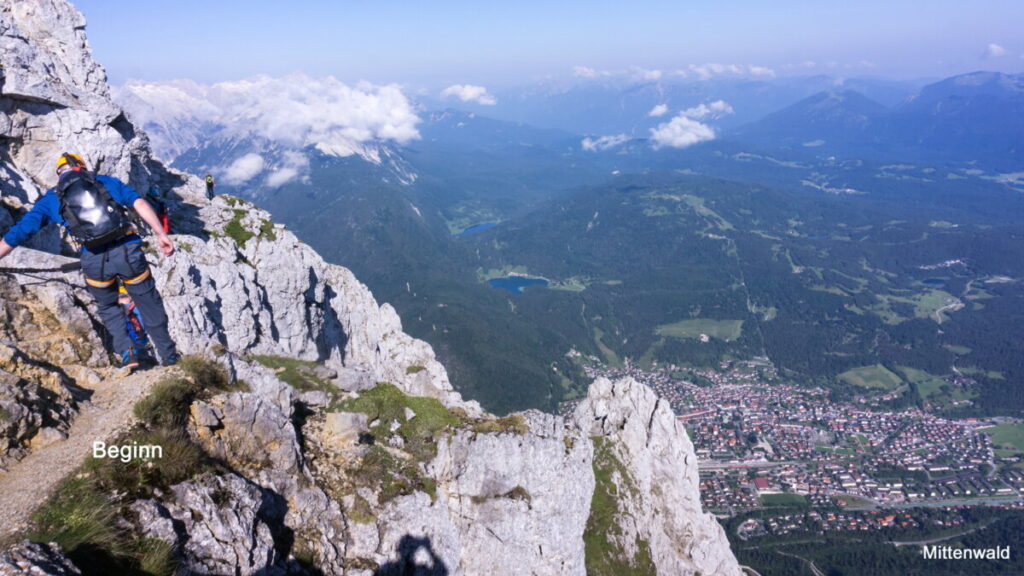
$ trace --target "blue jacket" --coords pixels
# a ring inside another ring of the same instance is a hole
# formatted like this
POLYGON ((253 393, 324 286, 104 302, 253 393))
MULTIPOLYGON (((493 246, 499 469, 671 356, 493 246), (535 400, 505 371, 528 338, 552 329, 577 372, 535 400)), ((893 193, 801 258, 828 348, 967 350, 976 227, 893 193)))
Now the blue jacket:
MULTIPOLYGON (((43 227, 50 223, 57 223, 66 227, 67 225, 60 213, 60 202, 54 190, 50 189, 36 202, 32 209, 4 234, 3 239, 10 246, 17 247, 29 239, 43 227)), ((133 207, 134 202, 140 197, 136 191, 116 178, 104 175, 97 175, 96 179, 103 184, 114 200, 127 207, 133 207)))

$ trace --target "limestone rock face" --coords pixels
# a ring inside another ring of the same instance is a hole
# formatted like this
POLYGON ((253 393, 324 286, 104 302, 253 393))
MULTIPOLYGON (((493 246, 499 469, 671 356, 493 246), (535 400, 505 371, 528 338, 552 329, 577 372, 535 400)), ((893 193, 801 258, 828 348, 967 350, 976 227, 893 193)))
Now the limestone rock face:
POLYGON ((43 544, 24 541, 7 551, 0 554, 0 576, 81 576, 81 571, 65 558, 58 544, 43 544))
POLYGON ((703 513, 700 500, 696 458, 692 444, 684 428, 675 418, 667 401, 660 399, 651 389, 628 378, 614 382, 601 378, 593 383, 586 398, 574 413, 575 422, 586 434, 599 440, 623 466, 629 478, 619 477, 616 481, 620 496, 617 523, 623 530, 619 543, 631 558, 635 554, 637 540, 647 542, 658 574, 690 574, 741 575, 741 570, 730 548, 724 531, 712 515, 703 513))
POLYGON ((272 526, 279 526, 285 512, 283 504, 258 487, 233 474, 221 476, 207 476, 172 487, 173 499, 167 508, 171 517, 183 526, 183 532, 188 535, 184 543, 185 556, 189 569, 195 572, 210 574, 267 574, 282 575, 286 573, 285 562, 278 551, 272 526))
POLYGON ((34 288, 22 287, 11 277, 0 277, 0 468, 25 455, 29 448, 64 437, 79 405, 69 386, 74 381, 90 381, 94 373, 87 365, 103 358, 104 353, 94 354, 90 344, 102 348, 85 313, 75 309, 66 315, 67 323, 59 322, 53 311, 71 307, 71 298, 67 293, 55 294, 34 288))
POLYGON ((562 418, 530 410, 522 415, 530 430, 525 434, 476 434, 470 431, 456 433, 448 442, 442 444, 431 469, 439 484, 439 501, 447 507, 461 546, 454 566, 459 566, 465 574, 586 575, 582 542, 594 485, 591 442, 576 429, 567 428, 562 418))
POLYGON ((85 34, 85 18, 64 0, 13 0, 0 5, 0 66, 3 70, 0 103, 0 135, 15 142, 4 147, 11 166, 6 169, 13 179, 1 178, 2 193, 28 203, 34 201, 40 192, 56 183, 54 163, 59 154, 66 151, 79 153, 93 166, 119 178, 140 184, 147 180, 145 165, 150 159, 148 142, 127 120, 121 109, 112 103, 104 69, 93 59, 85 34))
POLYGON ((328 264, 290 232, 271 223, 269 214, 240 199, 218 197, 210 203, 190 195, 190 199, 199 203, 198 218, 203 227, 195 236, 177 236, 181 249, 169 258, 155 255, 153 259, 161 271, 157 276, 170 320, 171 333, 185 352, 202 352, 220 345, 238 354, 253 353, 285 356, 325 362, 337 378, 350 376, 344 369, 352 367, 368 375, 367 382, 389 381, 413 395, 433 397, 477 414, 481 410, 475 402, 467 403, 451 388, 445 369, 437 362, 429 345, 404 333, 397 312, 388 304, 378 305, 369 291, 348 269, 328 264), (234 231, 233 236, 226 236, 225 229, 234 231))

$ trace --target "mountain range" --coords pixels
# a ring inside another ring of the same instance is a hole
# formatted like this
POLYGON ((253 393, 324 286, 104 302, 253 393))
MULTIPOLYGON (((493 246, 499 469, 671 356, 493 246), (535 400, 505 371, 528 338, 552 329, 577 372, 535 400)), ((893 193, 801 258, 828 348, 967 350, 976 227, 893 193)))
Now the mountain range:
MULTIPOLYGON (((274 138, 259 120, 240 127, 224 119, 174 158, 174 167, 218 175, 218 189, 258 202, 332 261, 349 266, 407 318, 407 330, 434 345, 459 388, 498 412, 532 405, 552 410, 585 381, 578 367, 564 356, 571 349, 665 362, 713 363, 726 355, 766 355, 798 377, 827 381, 856 366, 855 360, 820 362, 809 358, 842 358, 850 352, 827 348, 817 325, 778 314, 760 330, 765 335, 790 322, 776 337, 809 343, 796 356, 777 347, 781 341, 740 339, 696 348, 684 341, 656 337, 667 309, 642 294, 647 286, 676 286, 660 297, 686 302, 685 281, 630 272, 641 250, 659 252, 657 237, 688 236, 708 218, 697 204, 673 208, 647 199, 683 187, 689 203, 710 202, 734 182, 743 184, 727 196, 732 230, 706 233, 728 237, 740 251, 739 273, 751 274, 758 261, 743 262, 745 246, 755 254, 779 239, 801 233, 786 222, 824 218, 808 236, 846 236, 835 225, 855 226, 843 214, 851 210, 879 218, 898 213, 930 237, 929 222, 1009 226, 1021 212, 1019 141, 1020 76, 975 72, 919 87, 906 84, 847 80, 824 78, 682 83, 597 81, 497 95, 498 104, 424 111, 422 102, 398 101, 400 110, 415 110, 414 135, 404 139, 372 137, 347 147, 323 144, 353 138, 343 125, 330 130, 302 129, 303 138, 274 138), (584 289, 579 293, 532 289, 519 297, 493 290, 483 279, 518 270, 584 289), (640 212, 628 220, 618 214, 614 191, 631 185, 643 191, 635 205, 652 213, 683 211, 647 240, 639 222, 655 224, 640 212), (749 185, 770 190, 790 214, 769 218, 764 198, 737 192, 749 185), (579 228, 592 220, 617 236, 576 245, 579 228), (497 119, 486 114, 516 116, 501 106, 533 101, 538 108, 521 116, 539 124, 497 119), (656 118, 647 113, 656 95, 687 103, 656 118), (593 311, 612 305, 596 321, 563 313, 584 305, 593 311), (683 146, 683 135, 705 127, 714 139, 683 146), (603 116, 611 119, 574 132, 572 123, 603 116), (462 237, 456 235, 479 224, 494 227, 462 237), (651 178, 629 185, 616 183, 646 173, 651 178), (637 122, 632 129, 615 123, 628 116, 637 122), (600 139, 595 135, 618 130, 622 135, 600 139), (649 131, 667 125, 665 139, 649 131), (884 105, 854 87, 886 101, 884 105)), ((774 287, 720 318, 757 323, 755 310, 781 307, 753 300, 774 298, 774 287)), ((846 312, 845 330, 867 335, 880 330, 892 339, 895 328, 871 324, 879 317, 846 312)), ((954 362, 941 339, 932 341, 922 368, 945 374, 954 362)), ((133 99, 161 87, 128 85, 122 100, 145 126, 155 121, 133 99)), ((880 245, 862 242, 852 261, 880 258, 880 245)), ((871 297, 889 303, 885 286, 866 280, 871 297)), ((823 315, 836 315, 835 306, 810 293, 823 315)), ((1005 261, 987 269, 990 275, 1017 274, 1005 261)), ((202 123, 195 119, 166 125, 198 130, 202 123)), ((707 312, 717 305, 699 298, 691 304, 707 312)), ((844 291, 821 281, 804 288, 844 291)), ((291 83, 312 82, 317 91, 325 84, 296 76, 291 83)), ((773 272, 762 270, 748 282, 752 285, 773 272)), ((948 250, 929 249, 940 261, 948 250)), ((219 90, 192 87, 192 94, 219 90)), ((801 278, 781 275, 784 284, 801 278)))

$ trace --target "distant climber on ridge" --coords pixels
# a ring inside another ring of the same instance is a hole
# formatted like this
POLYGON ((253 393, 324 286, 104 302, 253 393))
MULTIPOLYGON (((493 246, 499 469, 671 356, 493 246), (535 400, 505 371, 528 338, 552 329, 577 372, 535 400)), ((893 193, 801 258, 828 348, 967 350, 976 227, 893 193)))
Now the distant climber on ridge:
POLYGON ((118 300, 118 279, 123 284, 146 322, 146 328, 164 365, 177 364, 179 355, 167 329, 167 318, 164 306, 142 249, 142 240, 132 225, 123 207, 131 206, 153 231, 160 249, 167 257, 174 253, 175 247, 149 203, 133 189, 116 178, 88 171, 84 160, 76 154, 64 153, 57 159, 56 168, 59 179, 57 185, 40 197, 31 210, 9 229, 0 242, 0 260, 47 224, 54 222, 63 225, 81 246, 80 254, 83 274, 89 291, 97 302, 99 315, 112 338, 115 351, 120 355, 122 368, 135 369, 139 364, 138 355, 125 328, 125 318, 118 300))
POLYGON ((205 177, 206 189, 206 194, 208 199, 213 199, 214 195, 214 179, 212 175, 208 173, 205 177))

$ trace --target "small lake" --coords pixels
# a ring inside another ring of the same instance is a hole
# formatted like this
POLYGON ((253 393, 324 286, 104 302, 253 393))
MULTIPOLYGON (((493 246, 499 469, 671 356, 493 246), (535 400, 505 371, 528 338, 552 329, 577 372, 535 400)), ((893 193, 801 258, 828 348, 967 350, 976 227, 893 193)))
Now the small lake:
POLYGON ((809 235, 808 234, 807 239, 814 240, 821 240, 828 239, 830 236, 827 234, 822 234, 824 235, 818 234, 820 235, 809 235))
POLYGON ((453 237, 460 237, 465 236, 482 231, 497 225, 497 222, 486 222, 484 223, 475 224, 465 229, 461 232, 453 235, 453 237))
POLYGON ((946 284, 946 280, 939 278, 929 278, 922 281, 925 285, 936 287, 944 287, 946 284))
POLYGON ((493 288, 503 289, 513 294, 522 294, 525 288, 531 286, 548 286, 549 282, 542 278, 534 278, 522 276, 510 276, 506 277, 489 279, 488 282, 493 288))

